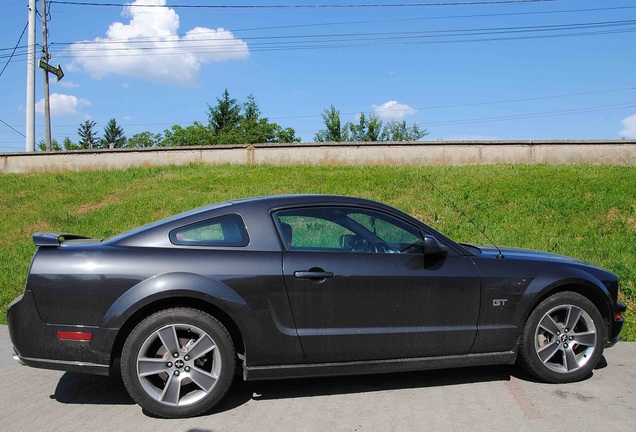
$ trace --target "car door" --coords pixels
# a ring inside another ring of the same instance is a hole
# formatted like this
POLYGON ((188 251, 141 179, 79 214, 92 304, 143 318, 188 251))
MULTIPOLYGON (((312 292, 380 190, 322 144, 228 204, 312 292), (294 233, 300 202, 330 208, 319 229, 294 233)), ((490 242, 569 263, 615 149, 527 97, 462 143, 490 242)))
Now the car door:
POLYGON ((273 213, 286 247, 283 256, 283 272, 294 321, 308 362, 327 362, 373 360, 463 354, 468 352, 475 338, 479 309, 480 289, 477 271, 469 258, 451 250, 445 255, 429 256, 424 254, 424 238, 419 229, 393 215, 369 209, 323 206, 317 207, 283 210, 273 213))

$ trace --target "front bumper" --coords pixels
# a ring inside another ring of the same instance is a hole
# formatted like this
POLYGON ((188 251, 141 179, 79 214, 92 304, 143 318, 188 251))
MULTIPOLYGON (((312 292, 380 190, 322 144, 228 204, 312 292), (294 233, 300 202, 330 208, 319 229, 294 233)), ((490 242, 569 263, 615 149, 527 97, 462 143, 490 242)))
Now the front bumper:
POLYGON ((624 322, 622 315, 626 310, 626 305, 621 302, 617 303, 616 311, 621 317, 617 319, 616 318, 610 323, 608 337, 606 344, 606 348, 614 346, 620 339, 620 333, 622 329, 624 322))
POLYGON ((108 375, 110 370, 112 348, 118 329, 106 329, 98 327, 76 326, 48 324, 41 321, 32 291, 26 290, 23 295, 10 304, 7 313, 9 332, 15 351, 14 359, 24 365, 39 368, 108 375), (88 332, 94 334, 91 341, 80 341, 62 340, 57 337, 57 331, 88 332))

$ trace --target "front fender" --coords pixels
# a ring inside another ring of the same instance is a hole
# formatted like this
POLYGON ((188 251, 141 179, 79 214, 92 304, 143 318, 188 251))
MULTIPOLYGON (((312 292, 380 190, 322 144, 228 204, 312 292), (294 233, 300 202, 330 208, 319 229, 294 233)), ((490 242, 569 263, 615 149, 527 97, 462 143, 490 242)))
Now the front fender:
POLYGON ((541 274, 532 281, 524 292, 520 304, 524 306, 518 309, 515 317, 515 321, 519 326, 523 326, 527 318, 540 301, 552 293, 560 290, 565 287, 575 292, 578 292, 589 297, 589 293, 595 296, 589 299, 598 306, 599 300, 605 308, 600 310, 603 317, 612 314, 613 305, 610 293, 602 282, 592 274, 581 269, 570 267, 560 267, 560 268, 541 274))
POLYGON ((125 292, 113 303, 104 316, 100 326, 106 328, 121 328, 127 320, 139 310, 156 301, 172 297, 189 297, 205 301, 220 308, 236 321, 241 321, 239 317, 245 315, 249 308, 244 299, 233 290, 221 282, 198 274, 178 272, 157 275, 142 281, 125 292))

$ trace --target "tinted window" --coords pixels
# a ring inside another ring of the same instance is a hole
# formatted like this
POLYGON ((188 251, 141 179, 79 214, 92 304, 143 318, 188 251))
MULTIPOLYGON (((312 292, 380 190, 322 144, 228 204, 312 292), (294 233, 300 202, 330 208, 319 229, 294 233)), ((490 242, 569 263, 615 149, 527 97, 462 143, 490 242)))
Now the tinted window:
POLYGON ((233 214, 211 219, 182 227, 174 230, 170 232, 170 240, 173 244, 184 245, 207 246, 222 246, 239 247, 249 245, 249 239, 242 219, 239 215, 233 214))
POLYGON ((277 211, 274 215, 283 243, 287 250, 328 251, 377 253, 416 253, 422 249, 413 246, 424 244, 418 228, 388 214, 366 209, 339 207, 313 207, 277 211))

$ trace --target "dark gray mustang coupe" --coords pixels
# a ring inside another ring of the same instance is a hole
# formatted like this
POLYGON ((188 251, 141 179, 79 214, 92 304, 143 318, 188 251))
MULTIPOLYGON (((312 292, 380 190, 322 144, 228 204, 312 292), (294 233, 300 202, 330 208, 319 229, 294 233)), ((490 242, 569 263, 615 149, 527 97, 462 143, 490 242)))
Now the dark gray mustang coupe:
POLYGON ((162 220, 103 241, 62 233, 37 233, 32 236, 37 247, 24 294, 9 307, 8 322, 17 361, 29 366, 108 375, 118 362, 124 382, 133 399, 150 413, 164 417, 187 417, 207 412, 224 397, 239 367, 245 380, 388 372, 465 366, 519 363, 539 379, 553 383, 577 381, 591 374, 605 348, 618 342, 625 306, 617 302, 618 282, 615 274, 569 257, 526 250, 459 244, 406 214, 374 201, 336 196, 302 195, 245 199, 208 206, 162 220))

